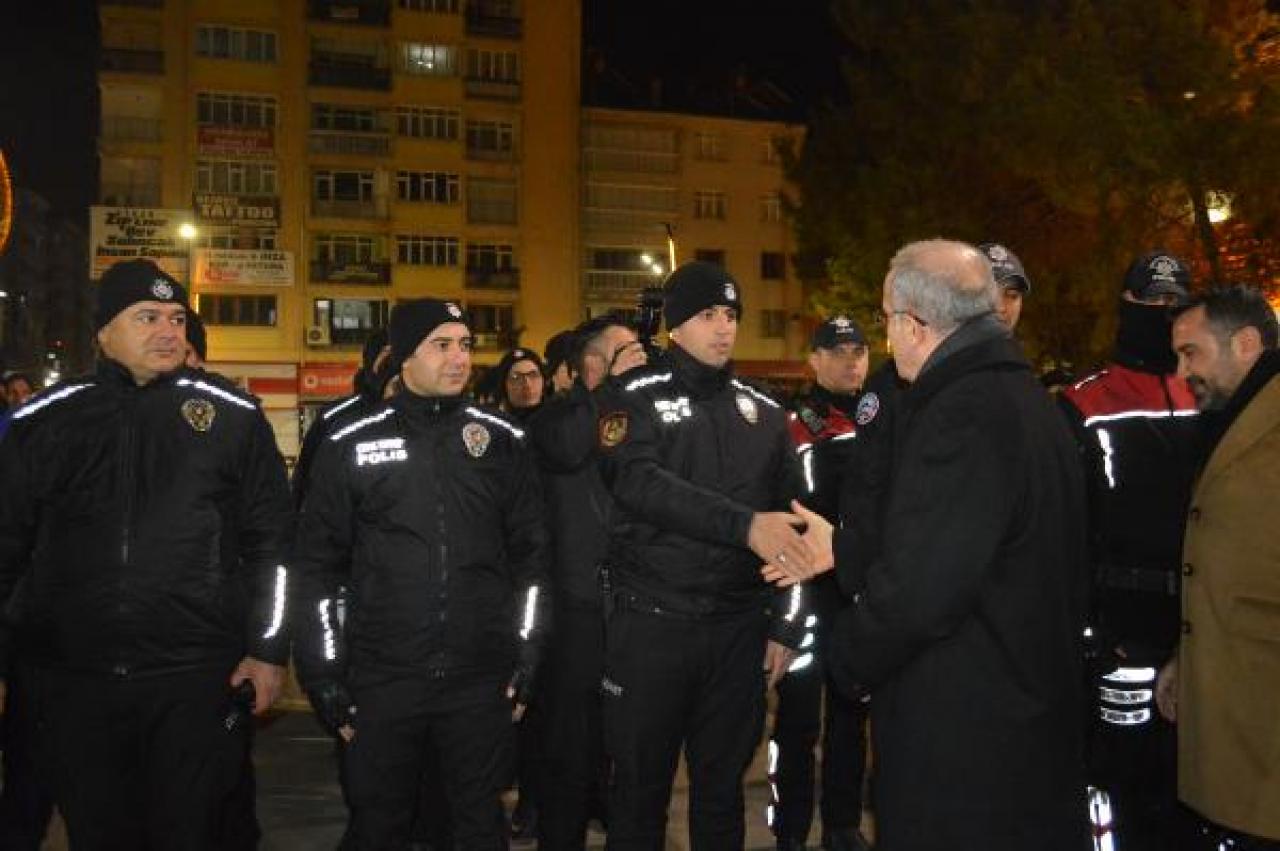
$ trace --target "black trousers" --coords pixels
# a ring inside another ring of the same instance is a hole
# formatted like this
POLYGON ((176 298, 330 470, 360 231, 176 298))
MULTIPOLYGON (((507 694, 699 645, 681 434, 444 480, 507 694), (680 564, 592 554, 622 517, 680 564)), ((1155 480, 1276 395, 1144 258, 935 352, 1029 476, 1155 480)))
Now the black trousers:
MULTIPOLYGON (((1103 679, 1112 670, 1100 671, 1093 690, 1095 711, 1089 738, 1089 783, 1105 791, 1110 797, 1113 836, 1116 847, 1125 851, 1164 851, 1175 847, 1185 832, 1185 820, 1181 817, 1178 799, 1176 766, 1177 748, 1176 728, 1163 719, 1156 710, 1153 699, 1139 704, 1125 705, 1101 700, 1100 688, 1137 695, 1154 691, 1155 677, 1127 683, 1103 679), (1102 711, 1145 712, 1150 717, 1140 723, 1121 723, 1106 720, 1100 715, 1102 711)), ((1157 661, 1135 658, 1119 670, 1155 672, 1157 661)))
POLYGON ((612 613, 606 629, 606 674, 602 682, 607 750, 613 761, 607 848, 661 851, 664 846, 670 792, 681 747, 685 751, 690 783, 689 812, 690 848, 696 851, 742 848, 745 836, 743 778, 762 735, 765 681, 762 666, 768 627, 764 614, 753 613, 718 619, 688 620, 629 609, 612 613))
POLYGON ((343 765, 350 816, 343 851, 399 851, 407 846, 424 775, 429 766, 428 747, 435 748, 449 805, 455 849, 506 849, 507 839, 501 796, 510 781, 513 767, 514 730, 511 720, 512 705, 505 695, 507 677, 410 677, 359 672, 349 684, 358 709, 354 740, 343 747, 343 765))
POLYGON ((600 608, 574 608, 563 606, 556 608, 556 623, 540 688, 543 756, 540 789, 539 842, 540 851, 569 851, 585 848, 588 817, 592 802, 602 796, 605 767, 600 682, 604 664, 604 622, 600 608))
POLYGON ((21 666, 15 666, 6 682, 6 707, 2 718, 3 744, 3 788, 0 792, 0 848, 9 851, 39 851, 52 816, 53 797, 38 773, 35 752, 37 726, 32 715, 33 702, 26 695, 26 673, 21 666))
POLYGON ((71 847, 79 851, 215 851, 228 797, 240 778, 248 743, 247 722, 228 730, 225 722, 230 708, 229 671, 208 671, 128 679, 73 674, 37 669, 25 689, 38 724, 37 754, 67 828, 71 847))
POLYGON ((776 748, 771 757, 777 799, 774 803, 772 828, 780 844, 803 844, 809 835, 814 811, 815 745, 822 732, 821 811, 824 833, 858 829, 863 806, 862 791, 867 749, 865 731, 868 704, 847 698, 829 679, 821 633, 808 665, 788 673, 777 685, 778 701, 771 746, 776 748))

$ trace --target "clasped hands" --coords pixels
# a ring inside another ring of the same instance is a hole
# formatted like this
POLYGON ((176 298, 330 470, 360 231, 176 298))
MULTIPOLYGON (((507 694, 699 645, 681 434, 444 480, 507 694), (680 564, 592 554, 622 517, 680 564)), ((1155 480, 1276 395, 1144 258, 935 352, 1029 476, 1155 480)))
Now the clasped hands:
POLYGON ((764 562, 760 574, 768 582, 785 587, 807 580, 834 567, 834 556, 832 548, 832 525, 825 519, 793 499, 790 512, 761 512, 753 516, 748 537, 748 545, 764 562))

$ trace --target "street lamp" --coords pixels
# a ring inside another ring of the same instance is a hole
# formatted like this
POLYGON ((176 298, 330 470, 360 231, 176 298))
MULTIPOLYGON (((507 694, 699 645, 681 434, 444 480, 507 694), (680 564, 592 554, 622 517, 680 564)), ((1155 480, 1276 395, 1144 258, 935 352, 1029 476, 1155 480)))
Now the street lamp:
POLYGON ((187 243, 187 278, 186 283, 189 291, 194 288, 194 279, 193 248, 200 231, 192 222, 182 222, 178 228, 178 236, 187 243))

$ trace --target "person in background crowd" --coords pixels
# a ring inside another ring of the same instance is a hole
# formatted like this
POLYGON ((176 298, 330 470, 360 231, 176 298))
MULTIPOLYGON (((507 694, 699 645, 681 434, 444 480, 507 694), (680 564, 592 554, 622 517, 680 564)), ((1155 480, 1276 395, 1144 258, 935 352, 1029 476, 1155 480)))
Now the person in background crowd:
POLYGON ((996 311, 997 316, 1011 331, 1015 330, 1020 319, 1025 298, 1031 291, 1030 281, 1020 260, 1013 252, 1003 245, 995 242, 987 242, 977 246, 991 264, 994 278, 1000 291, 996 311))
MULTIPOLYGON (((793 663, 791 672, 777 685, 778 701, 770 753, 775 797, 767 812, 779 849, 803 848, 809 834, 814 808, 814 748, 822 731, 821 807, 824 849, 843 851, 868 847, 859 833, 866 748, 865 735, 866 703, 846 698, 829 680, 824 643, 834 615, 850 601, 841 592, 834 573, 814 579, 808 590, 815 617, 815 646, 793 663)), ((812 337, 808 361, 815 380, 809 392, 795 400, 787 424, 810 487, 804 502, 833 523, 838 523, 842 481, 856 442, 860 392, 868 370, 869 353, 866 338, 856 323, 841 315, 819 323, 812 337)))
POLYGON ((27 374, 20 372, 11 372, 4 379, 5 400, 10 409, 15 409, 25 403, 33 394, 33 382, 27 374))
POLYGON ((286 551, 292 520, 284 466, 263 412, 252 400, 224 389, 185 369, 187 298, 182 286, 147 260, 114 264, 101 278, 94 317, 102 358, 95 374, 61 383, 19 410, 0 454, 0 599, 9 600, 3 646, 22 664, 23 694, 38 719, 37 748, 74 849, 158 848, 212 851, 218 842, 227 797, 243 763, 251 712, 265 712, 281 690, 288 651, 286 551))
MULTIPOLYGON (((883 292, 883 311, 899 374, 911 385, 902 393, 882 549, 859 583, 864 590, 838 617, 827 647, 836 680, 851 697, 871 690, 877 845, 895 851, 974 849, 1084 849, 1088 843, 1080 736, 1080 639, 1086 574, 1083 483, 1070 435, 996 311, 998 291, 990 265, 977 249, 960 242, 933 240, 904 246, 892 260, 883 292)), ((834 537, 830 522, 800 506, 817 566, 828 567, 860 543, 844 530, 834 537)), ((766 578, 790 581, 770 564, 766 578)))
POLYGON ((1093 814, 1121 849, 1162 851, 1173 846, 1181 829, 1176 797, 1176 738, 1174 729, 1156 713, 1153 696, 1157 667, 1170 657, 1177 640, 1181 544, 1195 461, 1196 407, 1188 383, 1176 375, 1176 359, 1170 343, 1170 307, 1187 299, 1191 273, 1183 260, 1159 249, 1135 259, 1126 272, 1119 302, 1119 325, 1113 358, 1104 368, 1063 391, 1058 398, 1077 441, 1088 489, 1093 589, 1089 642, 1093 700, 1088 747, 1093 814))
POLYGON ((521 423, 536 412, 545 398, 545 374, 542 361, 536 352, 527 348, 515 348, 505 354, 494 369, 494 381, 497 388, 499 408, 521 423))
POLYGON ((529 704, 548 628, 547 529, 540 485, 524 431, 503 417, 475 407, 462 394, 470 375, 472 336, 459 305, 433 298, 398 303, 388 327, 392 362, 403 379, 403 390, 371 413, 328 436, 317 455, 296 538, 298 635, 293 646, 299 677, 323 726, 343 741, 342 759, 351 816, 344 848, 360 851, 400 850, 408 841, 430 745, 438 753, 457 847, 500 850, 508 845, 500 798, 511 769, 512 724, 529 704), (342 588, 349 588, 345 621, 339 628, 334 605, 342 588))
POLYGON ((574 330, 568 330, 557 333, 549 339, 544 348, 544 357, 546 373, 551 383, 551 393, 556 394, 568 391, 573 384, 574 376, 570 362, 575 343, 574 330))
POLYGON ((1179 375, 1187 379, 1201 414, 1197 471, 1182 554, 1182 633, 1177 653, 1161 672, 1156 693, 1162 715, 1178 726, 1178 798, 1211 823, 1200 830, 1199 846, 1207 851, 1280 849, 1280 752, 1277 748, 1277 706, 1280 702, 1280 502, 1280 356, 1275 315, 1259 290, 1235 286, 1199 294, 1180 308, 1172 328, 1172 342, 1179 360, 1179 375))
POLYGON ((601 479, 597 464, 598 411, 592 393, 606 383, 616 387, 632 370, 645 364, 646 355, 635 330, 621 318, 606 316, 587 321, 576 329, 568 359, 574 381, 570 389, 551 398, 529 423, 547 495, 553 542, 552 585, 557 625, 549 645, 539 731, 544 754, 538 829, 539 848, 545 851, 580 851, 585 845, 588 818, 594 814, 604 820, 606 783, 600 686, 604 652, 601 570, 608 543, 608 530, 613 511, 612 500, 601 479))

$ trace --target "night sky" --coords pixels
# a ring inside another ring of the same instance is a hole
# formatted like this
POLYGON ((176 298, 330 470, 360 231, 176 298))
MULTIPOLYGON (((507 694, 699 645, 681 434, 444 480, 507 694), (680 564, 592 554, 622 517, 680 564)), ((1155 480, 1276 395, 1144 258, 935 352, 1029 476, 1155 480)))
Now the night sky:
MULTIPOLYGON (((669 88, 692 78, 714 85, 743 71, 753 79, 767 78, 785 90, 797 104, 791 118, 804 118, 815 104, 838 88, 836 52, 839 43, 830 23, 827 0, 649 0, 643 4, 612 0, 584 0, 584 52, 595 50, 610 68, 643 86, 654 77, 662 77, 669 88)), ((97 11, 94 0, 40 0, 5 3, 5 25, 0 28, 0 145, 6 153, 17 184, 42 194, 58 210, 83 221, 96 189, 96 117, 97 11)))

